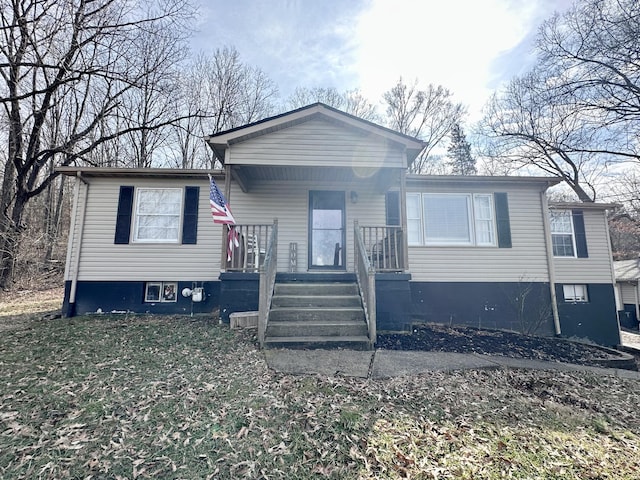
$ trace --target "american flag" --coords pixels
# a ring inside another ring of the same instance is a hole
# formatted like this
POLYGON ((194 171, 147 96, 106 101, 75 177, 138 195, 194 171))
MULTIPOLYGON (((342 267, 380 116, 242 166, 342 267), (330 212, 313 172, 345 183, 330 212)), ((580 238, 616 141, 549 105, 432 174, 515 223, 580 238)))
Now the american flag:
POLYGON ((210 182, 210 204, 214 223, 234 225, 236 223, 228 204, 226 202, 224 196, 217 186, 212 176, 209 176, 210 182))
POLYGON ((229 225, 229 228, 227 242, 227 261, 231 260, 234 248, 239 248, 239 239, 238 234, 234 226, 236 222, 232 214, 229 206, 226 202, 224 196, 217 186, 212 176, 209 174, 210 184, 210 204, 214 223, 225 224, 229 225))

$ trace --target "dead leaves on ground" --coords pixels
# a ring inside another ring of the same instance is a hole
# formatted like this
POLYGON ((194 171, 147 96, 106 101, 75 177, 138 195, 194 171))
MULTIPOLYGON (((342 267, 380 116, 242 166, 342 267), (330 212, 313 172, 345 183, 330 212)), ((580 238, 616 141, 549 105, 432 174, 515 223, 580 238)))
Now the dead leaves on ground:
POLYGON ((637 382, 575 373, 502 370, 441 373, 379 381, 337 377, 280 375, 268 370, 261 353, 254 347, 249 334, 231 332, 215 320, 181 317, 106 318, 58 320, 27 329, 17 329, 0 338, 0 478, 26 478, 140 479, 153 478, 269 479, 348 478, 639 478, 640 389, 637 382))

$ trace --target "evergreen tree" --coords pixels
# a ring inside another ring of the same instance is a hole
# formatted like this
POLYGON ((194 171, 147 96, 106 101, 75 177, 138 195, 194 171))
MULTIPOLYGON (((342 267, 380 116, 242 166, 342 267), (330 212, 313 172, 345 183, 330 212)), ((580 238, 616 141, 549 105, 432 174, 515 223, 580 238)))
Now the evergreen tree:
POLYGON ((464 132, 459 123, 455 123, 452 127, 450 133, 450 144, 448 148, 448 156, 450 160, 448 163, 451 168, 453 174, 458 175, 474 175, 478 173, 475 165, 476 161, 471 154, 471 145, 467 140, 464 132))

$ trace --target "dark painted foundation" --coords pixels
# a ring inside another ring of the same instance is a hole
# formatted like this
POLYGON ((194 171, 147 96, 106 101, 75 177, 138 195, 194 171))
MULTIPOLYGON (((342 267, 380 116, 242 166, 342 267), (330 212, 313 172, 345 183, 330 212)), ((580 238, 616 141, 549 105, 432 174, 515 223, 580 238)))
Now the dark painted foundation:
POLYGON ((376 320, 377 330, 382 331, 406 331, 410 330, 412 322, 412 296, 410 284, 411 274, 387 273, 378 273, 376 276, 376 320))
POLYGON ((619 328, 617 319, 614 289, 612 284, 587 284, 588 302, 567 303, 562 301, 563 295, 562 284, 557 284, 556 289, 556 295, 558 299, 558 309, 563 337, 573 338, 590 341, 607 346, 616 346, 620 344, 619 328))
POLYGON ((220 282, 215 281, 199 282, 178 282, 178 293, 176 302, 166 302, 148 303, 144 302, 145 288, 145 282, 137 281, 104 282, 94 281, 84 281, 78 282, 76 292, 76 301, 73 305, 69 303, 71 281, 66 281, 65 286, 65 292, 62 310, 64 316, 69 317, 100 312, 107 313, 145 313, 168 314, 199 314, 210 313, 217 309, 220 304, 220 282), (195 287, 203 287, 205 296, 202 302, 192 302, 190 297, 184 297, 179 293, 185 288, 193 288, 195 287))
MULTIPOLYGON (((460 325, 494 329, 503 329, 533 334, 551 336, 555 334, 553 323, 549 285, 545 283, 508 283, 490 282, 482 283, 460 282, 411 282, 412 320, 419 322, 432 322, 450 325, 460 325), (519 299, 524 296, 524 308, 518 308, 519 299)), ((401 324, 397 324, 398 330, 407 329, 401 324)))
POLYGON ((229 273, 225 272, 220 274, 221 285, 220 290, 220 317, 223 322, 230 323, 230 313, 249 311, 257 311, 259 307, 259 273, 229 273))
MULTIPOLYGON (((433 322, 450 325, 462 325, 493 329, 502 329, 551 336, 555 335, 550 305, 549 286, 545 283, 530 283, 412 282, 409 274, 376 274, 376 310, 378 331, 410 331, 412 324, 418 322, 433 322), (519 309, 517 299, 524 296, 524 307, 519 309)), ((210 313, 219 308, 221 320, 228 323, 230 313, 258 310, 259 290, 259 273, 221 273, 219 281, 195 282, 178 282, 178 292, 185 288, 204 287, 205 295, 203 302, 195 303, 179 294, 176 302, 144 303, 144 282, 78 282, 75 304, 69 304, 70 282, 65 282, 65 294, 62 313, 65 317, 99 312, 177 314, 195 314, 210 313)), ((562 337, 582 339, 603 345, 614 346, 620 343, 618 321, 616 313, 613 286, 609 284, 588 284, 589 303, 563 303, 562 285, 556 285, 562 337)), ((277 282, 321 281, 325 282, 355 282, 355 275, 350 273, 287 274, 279 272, 277 282)), ((628 328, 637 328, 637 318, 629 322, 628 328)), ((630 306, 631 312, 635 318, 635 310, 630 306)))

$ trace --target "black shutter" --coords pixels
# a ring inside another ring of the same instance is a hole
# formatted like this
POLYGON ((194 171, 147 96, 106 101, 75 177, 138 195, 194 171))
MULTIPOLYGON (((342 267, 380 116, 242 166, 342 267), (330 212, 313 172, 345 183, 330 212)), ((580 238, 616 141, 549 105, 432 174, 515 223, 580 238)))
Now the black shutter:
POLYGON ((400 212, 399 191, 387 191, 385 200, 386 220, 386 225, 395 226, 401 225, 400 216, 400 212))
POLYGON ((185 190, 184 212, 183 219, 182 244, 197 244, 198 207, 199 201, 199 187, 187 186, 185 190))
POLYGON ((133 204, 134 188, 133 186, 121 186, 120 188, 117 213, 115 235, 114 244, 128 244, 130 239, 131 221, 133 204))
POLYGON ((512 242, 510 228, 509 210, 507 193, 496 192, 494 195, 494 202, 496 218, 498 245, 499 248, 512 248, 512 242))
POLYGON ((584 216, 582 210, 572 210, 572 214, 575 238, 576 248, 576 253, 578 258, 588 258, 588 253, 586 236, 584 222, 584 216))

